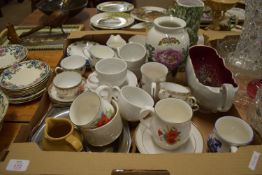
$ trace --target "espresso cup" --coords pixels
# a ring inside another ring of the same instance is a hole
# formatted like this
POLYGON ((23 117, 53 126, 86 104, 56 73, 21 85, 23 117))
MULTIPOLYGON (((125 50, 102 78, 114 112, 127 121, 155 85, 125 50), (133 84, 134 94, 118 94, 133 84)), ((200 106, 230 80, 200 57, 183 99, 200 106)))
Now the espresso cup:
POLYGON ((166 77, 168 73, 168 68, 164 65, 160 63, 154 62, 148 62, 141 66, 141 70, 142 76, 141 83, 142 89, 143 89, 150 94, 153 98, 155 100, 157 99, 157 95, 159 91, 160 87, 160 82, 162 82, 166 81, 166 77))
POLYGON ((103 125, 111 119, 115 114, 115 110, 111 103, 99 97, 96 93, 87 91, 79 95, 73 102, 70 107, 69 116, 70 116, 70 120, 77 126, 82 129, 91 128, 95 128, 99 127, 103 125), (100 121, 103 120, 102 122, 100 121))
POLYGON ((225 116, 220 118, 215 122, 215 126, 212 132, 209 136, 208 139, 207 143, 209 152, 235 152, 237 151, 239 146, 242 146, 247 145, 253 140, 254 134, 252 129, 248 123, 241 119, 236 117, 230 116, 225 116))
POLYGON ((97 62, 103 59, 113 58, 115 55, 115 54, 114 50, 107 46, 103 45, 94 45, 90 47, 89 52, 91 57, 90 60, 92 66, 95 66, 97 62))
POLYGON ((109 144, 115 141, 120 135, 122 131, 123 127, 123 125, 122 120, 120 116, 118 104, 117 104, 113 99, 112 104, 115 110, 115 113, 109 121, 105 124, 99 127, 93 128, 84 128, 80 127, 80 130, 84 137, 85 141, 94 146, 104 146, 109 144))
POLYGON ((155 111, 149 127, 142 117, 140 120, 141 124, 142 124, 147 128, 151 135, 154 142, 161 148, 169 150, 173 150, 183 145, 189 139, 191 128, 192 109, 185 101, 178 99, 171 98, 167 98, 157 102, 155 106, 155 111))
POLYGON ((73 55, 74 56, 69 56, 64 58, 61 62, 60 65, 62 67, 56 67, 55 70, 56 73, 59 73, 63 71, 73 71, 77 72, 82 75, 85 73, 86 67, 86 60, 85 58, 81 56, 73 55))
POLYGON ((150 95, 147 92, 140 88, 136 87, 129 86, 125 86, 121 88, 118 98, 118 103, 120 110, 121 117, 126 120, 131 122, 135 121, 139 121, 139 119, 144 117, 153 111, 154 101, 150 95))
POLYGON ((72 98, 78 95, 80 87, 82 81, 82 77, 79 73, 71 71, 66 71, 56 75, 53 80, 53 84, 56 90, 57 96, 64 99, 67 98, 72 98))
MULTIPOLYGON (((97 62, 97 63, 95 66, 95 72, 89 76, 94 76, 93 79, 96 77, 96 79, 98 79, 100 85, 104 85, 119 86, 123 84, 126 79, 127 73, 127 63, 124 61, 120 59, 114 58, 111 58, 107 59, 103 59, 97 62)), ((93 77, 89 77, 90 79, 93 77)))
POLYGON ((191 90, 187 87, 175 83, 167 82, 164 82, 160 83, 160 89, 158 94, 158 98, 160 99, 171 98, 175 98, 180 99, 185 101, 190 105, 194 112, 195 111, 199 109, 199 104, 198 106, 197 101, 195 97, 191 95, 191 90))
POLYGON ((135 73, 137 77, 141 77, 140 67, 146 62, 146 54, 147 52, 145 46, 142 45, 138 43, 127 43, 126 45, 122 46, 119 50, 118 54, 121 59, 126 61, 127 62, 127 66, 129 70, 135 73))

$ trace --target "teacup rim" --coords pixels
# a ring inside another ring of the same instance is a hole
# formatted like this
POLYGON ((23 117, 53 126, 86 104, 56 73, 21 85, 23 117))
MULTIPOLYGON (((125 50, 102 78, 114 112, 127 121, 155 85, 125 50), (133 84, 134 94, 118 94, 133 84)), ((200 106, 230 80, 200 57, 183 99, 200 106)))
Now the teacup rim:
POLYGON ((61 60, 60 65, 60 67, 66 70, 73 70, 81 68, 85 66, 86 64, 86 60, 83 56, 77 55, 71 55, 66 57, 65 57, 61 60), (67 68, 69 67, 64 67, 63 63, 67 60, 70 59, 76 59, 72 57, 76 57, 80 59, 81 59, 81 65, 80 65, 77 67, 73 67, 67 68))
POLYGON ((53 80, 53 85, 57 88, 62 90, 67 89, 72 89, 79 86, 82 82, 82 76, 78 73, 74 71, 66 71, 62 72, 56 75, 53 80), (69 87, 62 87, 56 84, 55 81, 58 75, 59 76, 60 75, 61 77, 61 74, 66 74, 67 73, 74 74, 79 78, 80 76, 80 81, 74 85, 69 87))

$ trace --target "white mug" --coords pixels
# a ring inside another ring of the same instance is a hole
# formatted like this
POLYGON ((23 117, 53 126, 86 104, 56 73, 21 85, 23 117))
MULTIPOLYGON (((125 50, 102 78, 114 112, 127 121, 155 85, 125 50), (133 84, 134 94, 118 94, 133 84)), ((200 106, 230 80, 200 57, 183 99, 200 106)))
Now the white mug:
MULTIPOLYGON (((96 66, 95 64, 95 69, 96 71, 92 74, 89 76, 94 76, 93 79, 96 79, 94 78, 95 76, 97 80, 98 79, 100 85, 104 85, 119 86, 123 84, 126 79, 127 73, 127 63, 123 60, 115 58, 109 58, 107 59, 103 59, 97 62, 96 66)), ((92 79, 92 77, 88 77, 91 79, 92 79)))
POLYGON ((168 68, 164 65, 160 63, 154 62, 148 62, 141 66, 141 70, 142 76, 141 83, 142 89, 143 89, 150 94, 153 98, 155 100, 157 99, 157 95, 159 91, 160 87, 160 82, 162 82, 166 81, 166 77, 168 73, 168 68))
MULTIPOLYGON (((89 128, 95 128, 103 126, 99 123, 104 116, 107 122, 108 121, 115 115, 115 110, 111 103, 99 97, 100 96, 93 92, 86 91, 78 96, 73 102, 70 107, 70 110, 69 115, 71 120, 74 124, 80 128, 84 129, 89 128)), ((103 123, 101 124, 105 124, 107 123, 103 123)))
POLYGON ((155 111, 149 127, 142 117, 140 120, 141 124, 142 124, 147 128, 151 135, 155 143, 160 147, 164 149, 171 150, 175 149, 183 145, 189 139, 191 128, 191 120, 193 112, 191 108, 185 101, 178 99, 171 98, 167 98, 161 100, 156 103, 155 107, 155 111))
POLYGON ((239 118, 231 116, 225 116, 220 118, 215 122, 215 126, 212 133, 209 135, 207 143, 209 152, 236 152, 238 148, 236 147, 249 144, 253 139, 254 135, 253 131, 249 124, 247 123, 243 120, 239 118))
POLYGON ((198 106, 197 101, 195 97, 191 95, 191 91, 188 87, 182 86, 182 85, 170 82, 164 82, 160 83, 160 89, 158 94, 158 98, 160 99, 171 98, 175 98, 180 99, 185 101, 192 107, 193 111, 195 111, 199 109, 199 104, 198 106))
POLYGON ((66 71, 56 75, 53 80, 53 84, 56 90, 57 94, 60 98, 72 98, 76 96, 79 92, 81 83, 82 81, 82 77, 79 73, 71 71, 66 71))
POLYGON ((86 68, 86 60, 85 58, 81 56, 73 55, 74 56, 69 56, 64 58, 61 62, 60 65, 62 67, 57 67, 55 68, 55 72, 58 73, 64 71, 75 71, 81 74, 82 76, 85 72, 86 68))

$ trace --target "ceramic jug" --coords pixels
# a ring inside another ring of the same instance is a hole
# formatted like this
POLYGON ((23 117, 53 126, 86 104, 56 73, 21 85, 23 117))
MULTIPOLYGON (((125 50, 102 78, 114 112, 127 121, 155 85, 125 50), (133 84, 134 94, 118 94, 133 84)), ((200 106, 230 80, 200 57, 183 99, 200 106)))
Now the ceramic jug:
POLYGON ((186 25, 186 21, 176 17, 167 16, 163 17, 155 18, 153 27, 147 32, 146 42, 146 46, 149 54, 149 61, 155 61, 163 64, 167 66, 169 70, 174 74, 179 66, 186 60, 189 43, 189 37, 187 32, 185 29, 186 25))
POLYGON ((51 118, 51 117, 46 119, 46 127, 45 125, 44 135, 40 144, 43 150, 50 151, 74 151, 78 152, 82 150, 83 149, 82 140, 82 139, 78 133, 75 129, 73 124, 72 124, 70 120, 63 118, 51 118))
POLYGON ((217 52, 214 48, 202 45, 198 45, 190 48, 187 62, 186 67, 186 76, 188 84, 192 91, 193 96, 197 98, 200 108, 200 110, 208 112, 224 112, 228 111, 231 107, 234 99, 235 94, 238 88, 238 86, 230 70, 226 68, 223 58, 220 57, 217 52))

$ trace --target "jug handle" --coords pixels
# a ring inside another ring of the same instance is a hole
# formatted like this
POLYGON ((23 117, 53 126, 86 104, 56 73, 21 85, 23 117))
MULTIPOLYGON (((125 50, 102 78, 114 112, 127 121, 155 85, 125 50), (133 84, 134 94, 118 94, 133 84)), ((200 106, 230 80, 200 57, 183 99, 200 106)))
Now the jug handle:
POLYGON ((83 149, 83 145, 82 144, 78 138, 72 135, 69 135, 66 139, 67 142, 77 151, 81 151, 83 149))
POLYGON ((222 91, 222 92, 224 95, 224 101, 221 107, 219 108, 221 109, 217 109, 221 112, 225 112, 229 110, 231 108, 232 104, 232 99, 233 99, 235 95, 235 91, 233 85, 231 84, 223 84, 220 91, 222 91))

